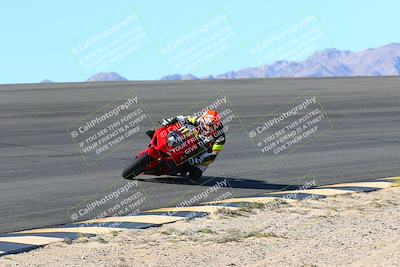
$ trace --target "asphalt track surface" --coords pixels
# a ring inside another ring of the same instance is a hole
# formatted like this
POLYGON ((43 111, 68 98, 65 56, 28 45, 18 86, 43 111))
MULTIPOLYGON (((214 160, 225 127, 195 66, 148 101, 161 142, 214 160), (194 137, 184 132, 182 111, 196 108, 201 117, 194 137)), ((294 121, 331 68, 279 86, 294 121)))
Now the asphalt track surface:
POLYGON ((229 185, 224 191, 243 196, 300 186, 313 177, 320 185, 333 183, 363 181, 399 175, 400 143, 400 78, 387 77, 383 78, 338 78, 206 81, 160 82, 124 82, 5 85, 0 86, 0 232, 4 232, 61 224, 71 222, 71 215, 80 211, 95 200, 99 200, 128 183, 120 177, 123 167, 129 164, 131 158, 145 147, 149 139, 142 133, 164 117, 172 116, 196 109, 213 97, 226 96, 229 101, 229 107, 236 112, 236 119, 231 122, 226 146, 216 162, 207 170, 205 178, 195 184, 177 177, 142 177, 148 179, 138 181, 138 185, 98 208, 79 216, 78 220, 97 216, 108 207, 113 207, 122 200, 139 191, 146 196, 146 201, 139 206, 140 210, 174 205, 204 191, 226 178, 229 185), (121 148, 88 167, 73 142, 66 128, 117 97, 134 90, 149 120, 144 121, 134 142, 121 148), (323 133, 274 161, 267 161, 259 155, 248 134, 255 122, 279 108, 296 104, 304 94, 316 97, 326 113, 325 124, 332 126, 323 133))

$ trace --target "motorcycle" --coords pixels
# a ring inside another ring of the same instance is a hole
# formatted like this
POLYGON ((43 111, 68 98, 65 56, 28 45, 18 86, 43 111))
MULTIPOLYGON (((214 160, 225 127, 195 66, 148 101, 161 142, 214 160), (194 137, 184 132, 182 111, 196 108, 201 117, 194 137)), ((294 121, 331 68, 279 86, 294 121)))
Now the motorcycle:
POLYGON ((155 130, 151 137, 151 140, 147 148, 137 155, 133 163, 123 170, 122 177, 126 179, 132 179, 141 174, 154 175, 158 176, 163 175, 185 176, 195 156, 204 148, 199 141, 199 134, 196 127, 184 126, 179 122, 166 126, 162 126, 155 130))

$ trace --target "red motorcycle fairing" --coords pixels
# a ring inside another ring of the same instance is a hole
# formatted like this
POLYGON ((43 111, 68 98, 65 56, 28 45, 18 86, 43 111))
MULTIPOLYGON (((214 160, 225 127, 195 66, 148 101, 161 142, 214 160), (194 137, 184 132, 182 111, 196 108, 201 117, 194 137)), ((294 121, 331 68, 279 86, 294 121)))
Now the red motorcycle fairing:
POLYGON ((148 147, 135 157, 139 158, 147 153, 154 160, 146 166, 144 173, 146 174, 159 175, 176 173, 181 169, 191 156, 196 153, 199 149, 197 129, 194 127, 191 129, 183 127, 188 130, 182 133, 182 124, 178 122, 170 125, 161 127, 156 130, 148 147))

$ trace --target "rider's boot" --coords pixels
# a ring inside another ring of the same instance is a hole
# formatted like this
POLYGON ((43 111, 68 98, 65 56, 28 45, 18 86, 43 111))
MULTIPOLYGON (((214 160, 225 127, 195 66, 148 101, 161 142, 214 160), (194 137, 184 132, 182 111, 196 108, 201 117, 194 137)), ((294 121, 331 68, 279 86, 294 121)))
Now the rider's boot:
POLYGON ((191 166, 191 168, 189 170, 189 179, 193 182, 197 182, 202 176, 205 169, 203 165, 194 165, 196 166, 191 166))

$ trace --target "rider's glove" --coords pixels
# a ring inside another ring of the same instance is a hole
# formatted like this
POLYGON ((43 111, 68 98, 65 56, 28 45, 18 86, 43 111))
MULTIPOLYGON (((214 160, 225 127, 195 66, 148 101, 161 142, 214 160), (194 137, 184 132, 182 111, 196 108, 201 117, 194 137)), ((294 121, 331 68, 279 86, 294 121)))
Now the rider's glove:
POLYGON ((199 137, 204 144, 207 144, 213 141, 215 139, 211 136, 209 136, 200 134, 199 137))
POLYGON ((163 119, 163 122, 162 120, 161 125, 165 126, 173 123, 173 119, 169 118, 170 119, 163 119))

